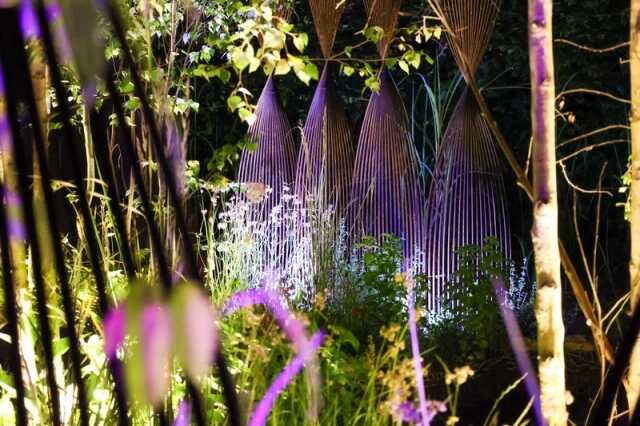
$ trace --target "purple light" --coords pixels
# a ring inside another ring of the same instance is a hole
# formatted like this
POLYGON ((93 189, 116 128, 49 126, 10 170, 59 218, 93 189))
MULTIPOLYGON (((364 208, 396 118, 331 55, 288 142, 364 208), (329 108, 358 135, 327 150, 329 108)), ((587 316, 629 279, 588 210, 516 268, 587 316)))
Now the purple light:
POLYGON ((222 311, 224 316, 228 316, 240 309, 257 305, 263 305, 269 309, 277 323, 290 341, 298 351, 306 345, 307 341, 304 324, 286 309, 280 301, 278 295, 272 291, 260 289, 251 289, 234 293, 226 303, 222 311))
POLYGON ((169 385, 169 366, 172 353, 173 335, 173 326, 170 311, 163 305, 159 303, 152 303, 143 308, 140 318, 140 332, 145 392, 145 396, 152 405, 160 403, 169 385))
POLYGON ((174 421, 173 426, 189 426, 191 417, 191 403, 183 399, 179 405, 178 412, 174 421))
POLYGON ((309 361, 324 341, 325 335, 324 331, 317 331, 287 366, 280 372, 274 381, 270 386, 256 408, 250 420, 249 426, 261 426, 265 425, 273 404, 279 395, 286 387, 289 383, 303 368, 305 363, 309 361))
MULTIPOLYGON (((41 38, 41 31, 33 4, 33 0, 21 0, 19 14, 21 32, 22 32, 24 39, 28 40, 32 38, 41 38)), ((53 26, 54 23, 61 15, 60 5, 56 2, 49 2, 45 8, 45 13, 49 24, 53 26)))
POLYGON ((310 193, 324 210, 330 205, 334 206, 338 218, 342 217, 349 202, 350 189, 353 169, 354 151, 349 124, 342 105, 335 93, 330 82, 330 63, 327 63, 320 77, 307 118, 303 131, 302 145, 298 155, 295 186, 295 193, 303 201, 310 193))
POLYGON ((429 425, 432 417, 430 417, 427 404, 426 393, 422 371, 422 360, 419 345, 417 327, 417 322, 415 308, 415 293, 413 276, 409 270, 407 273, 408 301, 409 331, 410 333, 413 362, 416 384, 416 388, 418 392, 420 412, 423 426, 429 425))
POLYGON ((404 402, 397 407, 396 411, 401 420, 408 423, 413 424, 417 424, 421 423, 421 414, 415 409, 414 405, 410 402, 404 402))
POLYGON ((439 311, 446 296, 447 285, 458 268, 457 248, 468 245, 483 246, 487 236, 494 236, 499 242, 506 259, 511 257, 511 237, 506 198, 506 193, 502 175, 502 164, 488 127, 472 94, 466 88, 452 115, 438 153, 427 204, 426 239, 426 272, 433 289, 428 297, 428 310, 439 311))
POLYGON ((507 304, 506 295, 506 291, 501 281, 494 278, 492 282, 497 301, 515 358, 519 369, 524 378, 525 387, 530 398, 533 402, 532 408, 535 420, 537 425, 542 426, 546 424, 542 413, 540 401, 540 392, 534 369, 530 361, 521 331, 516 318, 514 314, 507 304))
POLYGON ((349 221, 356 236, 369 235, 380 240, 384 234, 391 234, 404 239, 404 255, 411 258, 415 253, 416 248, 421 248, 424 234, 424 194, 420 174, 417 151, 411 139, 407 114, 397 89, 387 70, 382 70, 380 76, 380 93, 372 93, 365 115, 358 144, 354 167, 349 221))
POLYGON ((271 188, 272 192, 270 196, 263 204, 255 209, 256 219, 263 220, 268 218, 271 211, 279 202, 285 186, 293 186, 295 174, 295 149, 293 143, 292 130, 286 115, 283 109, 273 83, 273 77, 269 76, 258 101, 255 112, 256 119, 249 129, 248 134, 252 142, 257 145, 255 151, 243 150, 241 157, 238 175, 238 180, 241 185, 252 184, 262 184, 271 188))
POLYGON ((6 219, 7 223, 9 238, 13 240, 22 241, 26 240, 27 236, 25 225, 18 213, 23 205, 19 194, 9 189, 5 186, 3 200, 6 204, 8 210, 8 214, 6 219))
POLYGON ((23 36, 26 39, 35 38, 40 37, 40 29, 37 22, 37 17, 36 17, 34 8, 31 0, 21 0, 20 5, 20 25, 23 36))
MULTIPOLYGON (((322 330, 317 332, 308 340, 305 325, 292 314, 286 308, 280 301, 276 293, 262 289, 251 289, 234 293, 225 305, 222 311, 225 317, 242 308, 258 305, 264 305, 271 312, 277 323, 294 347, 297 355, 278 375, 258 404, 250 421, 250 426, 260 426, 265 424, 272 407, 279 394, 285 389, 288 384, 302 369, 305 363, 309 361, 324 341, 325 334, 322 330)), ((262 283, 265 288, 267 283, 262 283)))
POLYGON ((117 351, 121 346, 126 335, 126 326, 127 318, 125 306, 121 305, 116 308, 110 310, 106 314, 103 320, 104 344, 104 351, 108 359, 113 360, 117 359, 117 351))

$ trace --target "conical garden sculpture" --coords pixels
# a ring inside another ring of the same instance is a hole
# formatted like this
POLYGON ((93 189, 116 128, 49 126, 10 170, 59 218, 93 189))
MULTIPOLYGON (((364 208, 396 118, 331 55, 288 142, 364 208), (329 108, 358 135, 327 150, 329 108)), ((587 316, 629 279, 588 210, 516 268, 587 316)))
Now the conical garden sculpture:
MULTIPOLYGON (((370 235, 379 240, 386 234, 398 236, 403 240, 403 250, 406 257, 415 257, 421 247, 423 235, 424 207, 424 194, 419 172, 418 154, 411 140, 408 117, 396 86, 387 71, 383 69, 380 73, 380 91, 372 94, 364 118, 356 155, 352 188, 352 205, 350 209, 350 218, 353 230, 356 235, 370 235)), ((378 26, 384 30, 384 35, 378 44, 379 56, 384 60, 395 28, 401 0, 370 0, 365 2, 369 15, 369 26, 378 26)))
MULTIPOLYGON (((496 237, 506 258, 510 257, 511 251, 510 233, 501 163, 489 128, 473 95, 465 88, 448 124, 437 158, 427 205, 426 248, 426 272, 431 288, 428 300, 428 309, 439 310, 444 302, 455 304, 447 285, 455 285, 451 281, 458 267, 456 250, 465 245, 482 246, 488 237, 496 237)), ((475 74, 488 44, 499 8, 499 2, 492 0, 443 0, 441 10, 451 26, 450 40, 455 59, 466 80, 475 74)))
POLYGON ((250 191, 255 191, 256 185, 261 191, 269 187, 272 193, 263 201, 257 204, 255 211, 257 219, 266 219, 269 213, 279 202, 285 186, 294 184, 295 149, 294 148, 291 127, 279 99, 275 89, 272 75, 267 80, 260 97, 255 111, 256 119, 249 129, 249 138, 257 145, 254 152, 246 149, 242 152, 238 177, 239 183, 250 191))
MULTIPOLYGON (((256 203, 253 213, 254 219, 259 220, 267 219, 274 206, 278 205, 285 187, 293 187, 295 176, 295 152, 291 127, 276 91, 272 75, 270 75, 262 91, 255 110, 255 120, 249 129, 248 136, 255 145, 254 152, 246 148, 242 151, 238 175, 238 182, 250 193, 249 200, 256 203), (268 187, 271 192, 266 198, 260 196, 268 187)), ((291 15, 291 9, 284 7, 281 2, 274 1, 272 7, 275 15, 286 21, 291 15)))
MULTIPOLYGON (((331 68, 328 61, 321 75, 303 131, 302 143, 298 157, 295 189, 295 193, 303 200, 310 194, 318 205, 323 211, 329 206, 334 206, 337 219, 342 218, 349 201, 354 153, 348 121, 342 105, 331 84, 331 68)), ((326 60, 330 57, 337 30, 344 7, 344 3, 337 8, 334 0, 309 0, 322 52, 326 60)))

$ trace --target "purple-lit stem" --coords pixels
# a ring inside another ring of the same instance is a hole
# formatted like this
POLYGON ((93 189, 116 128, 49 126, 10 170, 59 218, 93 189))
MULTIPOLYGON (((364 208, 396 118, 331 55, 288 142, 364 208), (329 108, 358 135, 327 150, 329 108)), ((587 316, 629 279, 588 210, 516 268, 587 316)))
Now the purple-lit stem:
POLYGON ((286 309, 280 301, 278 295, 274 292, 262 289, 251 289, 234 293, 223 308, 223 316, 227 316, 242 308, 258 305, 263 305, 269 309, 278 324, 295 348, 297 353, 293 360, 280 372, 263 397, 256 408, 248 426, 261 426, 265 424, 274 403, 279 394, 285 389, 288 384, 304 367, 304 363, 309 360, 324 341, 325 335, 324 331, 318 331, 308 340, 304 324, 286 309))
POLYGON ((295 346, 297 350, 301 350, 307 342, 304 324, 293 315, 282 305, 277 294, 271 291, 260 289, 251 289, 238 292, 232 295, 223 308, 223 315, 227 316, 240 309, 256 305, 263 305, 269 309, 279 326, 287 336, 290 342, 295 346))
POLYGON ((284 390, 289 383, 302 369, 307 361, 309 361, 314 354, 323 343, 326 334, 322 331, 317 331, 311 338, 305 346, 283 370, 278 375, 272 383, 256 408, 250 421, 249 426, 261 426, 265 425, 272 407, 279 394, 284 390))
POLYGON ((178 412, 174 421, 173 426, 189 426, 191 417, 191 403, 183 399, 179 406, 178 412))
POLYGON ((519 370, 523 374, 525 387, 530 398, 533 402, 532 407, 535 421, 537 425, 542 426, 546 425, 541 408, 539 387, 533 367, 528 356, 528 354, 520 328, 513 312, 507 304, 505 295, 506 291, 501 280, 494 278, 492 282, 497 301, 507 333, 519 370))
POLYGON ((410 333, 412 354, 413 358, 413 364, 415 372, 416 388, 418 392, 420 412, 423 426, 429 426, 431 419, 427 405, 426 392, 422 371, 422 362, 418 340, 417 323, 415 308, 415 296, 413 276, 411 272, 407 272, 408 300, 409 331, 410 333))

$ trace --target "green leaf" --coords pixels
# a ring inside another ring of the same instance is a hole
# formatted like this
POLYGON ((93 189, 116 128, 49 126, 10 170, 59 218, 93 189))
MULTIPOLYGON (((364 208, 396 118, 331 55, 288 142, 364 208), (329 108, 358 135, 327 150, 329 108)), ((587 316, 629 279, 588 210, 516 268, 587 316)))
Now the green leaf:
POLYGON ((406 61, 402 60, 401 59, 398 63, 398 65, 405 73, 409 74, 410 72, 409 67, 406 61))
POLYGON ((421 54, 413 50, 410 50, 412 51, 408 51, 404 56, 404 58, 414 69, 419 69, 421 62, 421 54))
POLYGON ((244 50, 237 46, 231 53, 231 60, 234 66, 240 71, 244 70, 251 62, 255 57, 255 52, 253 48, 249 43, 244 50))
POLYGON ((355 71, 356 70, 352 67, 348 65, 344 65, 342 71, 344 75, 349 76, 353 75, 353 74, 355 71))
POLYGON ((230 110, 234 111, 245 104, 244 103, 241 97, 236 95, 232 96, 230 96, 227 100, 227 104, 230 110))
POLYGON ((366 38, 374 43, 378 43, 382 38, 384 35, 384 29, 378 26, 373 26, 366 29, 364 34, 366 38))
POLYGON ((284 47, 285 41, 285 36, 281 33, 277 31, 273 30, 268 30, 263 34, 263 38, 264 48, 267 49, 280 50, 284 47))
POLYGON ((304 68, 304 61, 300 58, 290 54, 287 57, 288 62, 291 67, 295 70, 302 69, 304 68))
POLYGON ((317 80, 319 75, 318 68, 312 63, 308 63, 302 68, 294 68, 295 73, 300 80, 307 85, 308 85, 311 79, 317 80))
POLYGON ((241 120, 248 123, 250 125, 252 125, 255 121, 255 115, 248 109, 244 107, 242 107, 238 109, 238 114, 241 120))
POLYGON ((8 393, 14 393, 15 391, 13 380, 13 377, 8 373, 2 369, 0 369, 0 388, 5 390, 8 393))
POLYGON ((53 343, 53 348, 54 358, 60 357, 66 353, 69 349, 70 346, 68 338, 62 338, 55 340, 53 343))
POLYGON ((249 64, 249 72, 252 73, 256 71, 260 66, 261 63, 259 59, 255 57, 252 57, 249 64))
POLYGON ((280 59, 276 65, 275 70, 275 74, 278 75, 283 75, 289 73, 289 72, 291 68, 288 61, 285 59, 280 59))
POLYGON ((136 110, 140 105, 140 101, 137 97, 133 97, 127 101, 125 105, 126 109, 130 111, 136 110))
POLYGON ((284 21, 280 21, 277 26, 279 30, 283 32, 284 33, 288 33, 292 31, 294 27, 292 24, 287 23, 284 21))
POLYGON ((372 76, 371 76, 365 80, 365 84, 368 88, 377 93, 380 91, 380 83, 376 75, 372 76))
POLYGON ((118 89, 121 95, 122 94, 128 94, 133 93, 135 88, 133 83, 130 81, 126 80, 118 84, 118 89))
POLYGON ((317 67, 314 63, 308 62, 305 66, 305 72, 314 80, 318 80, 319 76, 319 71, 317 67))
POLYGON ((304 52, 305 49, 308 44, 309 40, 309 36, 305 33, 301 33, 293 37, 293 41, 294 45, 296 48, 300 53, 304 52))
POLYGON ((390 69, 395 67, 399 60, 396 58, 386 58, 385 61, 385 66, 390 69))

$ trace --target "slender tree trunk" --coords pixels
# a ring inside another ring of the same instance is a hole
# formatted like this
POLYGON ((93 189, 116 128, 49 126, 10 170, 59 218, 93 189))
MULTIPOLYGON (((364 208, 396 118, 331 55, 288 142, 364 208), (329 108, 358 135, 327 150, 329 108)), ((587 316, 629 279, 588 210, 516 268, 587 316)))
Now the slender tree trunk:
MULTIPOLYGON (((631 205, 630 214, 630 262, 629 266, 630 278, 631 302, 632 309, 637 309, 640 286, 640 38, 640 0, 631 0, 630 15, 630 63, 631 85, 631 99, 632 103, 631 114, 631 184, 630 201, 631 205)), ((640 394, 640 344, 636 343, 631 359, 628 376, 629 385, 627 391, 628 402, 632 413, 640 394)))
POLYGON ((529 44, 532 94, 532 131, 534 140, 532 158, 534 196, 532 240, 534 250, 537 285, 535 313, 537 322, 538 340, 538 353, 541 399, 543 414, 550 425, 566 425, 568 417, 566 407, 564 353, 563 349, 564 337, 564 328, 562 316, 560 254, 558 236, 558 218, 555 145, 555 91, 552 28, 552 0, 529 0, 529 44))

